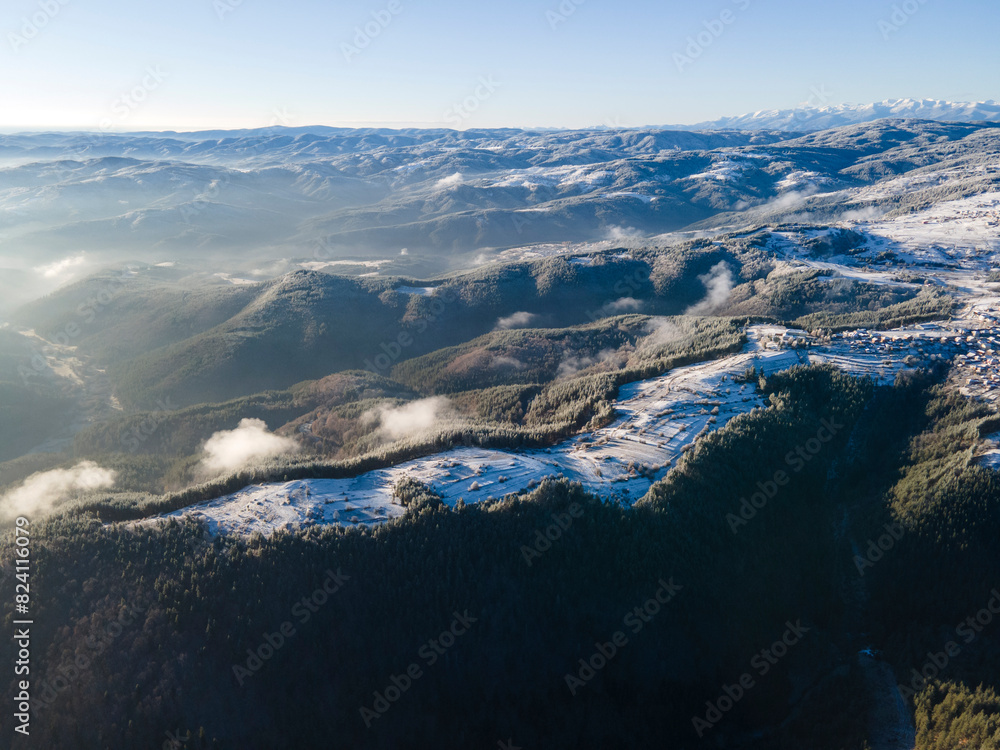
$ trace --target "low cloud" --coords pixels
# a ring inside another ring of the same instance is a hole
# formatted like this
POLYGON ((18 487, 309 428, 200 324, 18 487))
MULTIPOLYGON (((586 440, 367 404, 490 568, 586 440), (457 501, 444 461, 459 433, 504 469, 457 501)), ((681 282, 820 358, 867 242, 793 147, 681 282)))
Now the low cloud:
POLYGON ((497 321, 496 329, 500 330, 522 328, 530 327, 537 319, 537 315, 527 312, 517 312, 512 315, 507 317, 501 318, 497 321))
POLYGON ((557 379, 561 379, 573 377, 583 371, 598 364, 611 363, 624 364, 625 356, 617 350, 609 348, 601 351, 595 356, 566 357, 560 364, 556 375, 557 379))
POLYGON ((259 419, 243 419, 235 430, 215 432, 205 443, 203 447, 205 455, 201 463, 202 474, 214 475, 240 469, 253 462, 293 453, 299 450, 299 445, 294 439, 280 436, 270 433, 265 422, 259 419))
POLYGON ((630 297, 623 297, 619 299, 608 303, 603 306, 602 310, 607 313, 613 315, 628 313, 633 313, 641 311, 644 303, 640 300, 630 297))
POLYGON ((463 177, 461 173, 457 172, 452 175, 441 179, 436 184, 435 189, 441 190, 457 186, 463 183, 463 177))
POLYGON ((703 300, 688 309, 684 314, 693 315, 707 315, 711 314, 720 308, 727 302, 733 287, 733 277, 730 267, 725 261, 721 261, 711 268, 709 273, 698 277, 706 289, 707 294, 703 300))
POLYGON ((293 266, 292 262, 287 259, 281 259, 271 262, 270 264, 251 269, 249 275, 259 278, 272 278, 289 272, 293 266))
POLYGON ((431 432, 443 422, 447 421, 453 414, 451 403, 446 397, 436 396, 405 404, 398 407, 385 407, 374 413, 369 413, 370 418, 377 418, 380 424, 379 431, 384 438, 394 441, 431 432))
POLYGON ((647 356, 654 351, 683 339, 685 335, 677 325, 668 319, 664 318, 652 318, 647 325, 648 335, 644 338, 639 346, 639 351, 647 356))
POLYGON ((786 211, 795 207, 802 203, 810 197, 820 192, 819 188, 814 185, 809 185, 800 190, 796 190, 785 193, 773 199, 762 206, 762 209, 766 211, 786 211))
POLYGON ((39 473, 29 476, 23 483, 4 494, 0 500, 0 516, 7 520, 23 515, 33 521, 56 510, 59 506, 81 493, 113 487, 116 477, 116 472, 101 467, 93 461, 84 461, 69 469, 59 469, 39 473))
POLYGON ((70 271, 84 264, 85 260, 85 255, 81 253, 77 255, 68 257, 50 264, 36 267, 33 269, 47 279, 57 279, 65 275, 70 271))
POLYGON ((512 369, 519 370, 524 368, 524 363, 514 357, 504 356, 499 356, 494 358, 490 365, 490 369, 512 369))
POLYGON ((607 240, 614 242, 631 239, 641 238, 643 235, 641 231, 633 227, 625 227, 612 225, 606 228, 605 236, 607 240))

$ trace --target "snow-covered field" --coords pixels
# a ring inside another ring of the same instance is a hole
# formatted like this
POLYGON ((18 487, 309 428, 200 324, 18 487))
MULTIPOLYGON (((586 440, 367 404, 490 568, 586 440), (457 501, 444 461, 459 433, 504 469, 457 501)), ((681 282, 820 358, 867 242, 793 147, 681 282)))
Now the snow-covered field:
POLYGON ((927 209, 885 221, 858 224, 857 228, 873 236, 884 238, 912 253, 921 254, 932 248, 939 248, 950 258, 984 258, 1000 251, 1000 192, 991 192, 963 199, 939 203, 927 209))
MULTIPOLYGON (((588 490, 630 502, 642 497, 656 480, 662 479, 699 435, 726 425, 732 418, 764 405, 754 385, 733 382, 751 366, 771 374, 802 363, 831 362, 854 374, 873 376, 888 383, 904 365, 905 348, 890 362, 863 340, 843 339, 812 349, 778 348, 774 342, 789 332, 780 326, 753 326, 748 332, 750 341, 743 352, 721 359, 679 368, 657 378, 624 386, 619 393, 618 419, 609 426, 551 448, 518 452, 472 448, 461 448, 343 480, 306 480, 250 487, 234 494, 171 514, 174 518, 189 515, 205 521, 212 533, 250 534, 320 524, 377 524, 403 515, 404 509, 392 501, 393 485, 407 475, 434 488, 451 507, 460 500, 475 502, 530 490, 546 477, 559 476, 580 482, 588 490)), ((938 331, 905 331, 910 336, 936 338, 938 331)))
POLYGON ((460 499, 474 502, 529 490, 545 477, 562 476, 582 483, 587 489, 631 501, 643 496, 655 479, 661 478, 702 431, 721 427, 736 415, 763 405, 753 386, 733 384, 732 379, 751 365, 771 373, 807 360, 806 355, 790 351, 763 351, 755 333, 745 352, 725 359, 684 367, 652 380, 626 385, 620 390, 619 417, 612 425, 548 449, 519 452, 463 448, 342 480, 308 480, 249 487, 234 494, 171 514, 174 518, 187 515, 206 521, 212 532, 247 534, 322 523, 375 524, 403 515, 403 508, 392 502, 392 486, 406 475, 431 485, 452 506, 460 499))
MULTIPOLYGON (((836 227, 854 230, 867 238, 866 244, 850 255, 837 255, 818 261, 811 254, 805 242, 830 234, 831 229, 804 228, 773 232, 769 248, 782 258, 816 267, 834 269, 845 275, 882 284, 900 274, 926 271, 927 264, 949 266, 956 269, 986 271, 992 268, 993 258, 1000 249, 1000 192, 992 191, 966 198, 938 202, 926 209, 886 219, 873 216, 858 216, 840 221, 836 227), (896 257, 876 274, 860 267, 874 262, 887 251, 896 257)), ((918 189, 946 183, 951 175, 944 173, 933 173, 877 183, 870 187, 845 192, 845 200, 871 200, 890 195, 901 195, 918 189)))

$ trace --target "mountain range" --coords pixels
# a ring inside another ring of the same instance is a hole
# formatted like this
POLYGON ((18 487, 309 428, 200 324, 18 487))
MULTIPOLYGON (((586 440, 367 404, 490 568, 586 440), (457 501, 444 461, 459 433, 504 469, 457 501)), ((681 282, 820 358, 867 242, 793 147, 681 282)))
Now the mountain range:
POLYGON ((94 135, 75 133, 0 136, 0 285, 6 310, 108 264, 178 262, 199 265, 236 284, 255 282, 298 269, 334 269, 346 275, 394 275, 424 278, 473 267, 515 249, 538 253, 540 245, 582 245, 775 221, 806 210, 832 221, 845 210, 886 212, 927 198, 962 197, 988 191, 997 178, 990 161, 1000 150, 1000 124, 887 119, 809 133, 776 130, 692 132, 662 129, 595 131, 281 129, 224 133, 94 135), (914 177, 892 195, 859 192, 884 178, 914 177))
MULTIPOLYGON (((889 99, 876 103, 809 106, 778 110, 765 110, 688 125, 678 125, 670 127, 689 130, 759 130, 812 131, 868 122, 886 118, 919 119, 952 122, 1000 121, 1000 103, 990 100, 979 102, 954 102, 931 99, 889 99)), ((822 98, 826 95, 821 92, 814 92, 814 98, 822 98)))

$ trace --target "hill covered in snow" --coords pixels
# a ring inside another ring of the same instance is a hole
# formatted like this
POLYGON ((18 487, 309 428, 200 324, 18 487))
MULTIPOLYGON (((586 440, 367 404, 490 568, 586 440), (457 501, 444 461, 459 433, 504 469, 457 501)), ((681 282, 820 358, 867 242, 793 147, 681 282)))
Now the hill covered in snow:
POLYGON ((870 122, 887 118, 931 120, 945 122, 1000 122, 1000 103, 990 100, 979 102, 954 102, 930 99, 888 99, 881 102, 866 104, 848 104, 817 106, 805 106, 800 108, 763 110, 690 125, 670 126, 680 129, 697 131, 720 130, 814 131, 870 122))

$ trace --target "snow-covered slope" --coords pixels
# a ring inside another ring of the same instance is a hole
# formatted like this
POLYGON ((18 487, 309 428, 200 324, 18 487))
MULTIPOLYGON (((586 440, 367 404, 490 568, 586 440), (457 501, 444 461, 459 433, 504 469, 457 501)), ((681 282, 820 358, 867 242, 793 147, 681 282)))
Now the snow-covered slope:
POLYGON ((953 102, 929 99, 920 100, 908 99, 897 99, 862 105, 846 104, 779 110, 765 110, 683 126, 671 126, 691 130, 779 130, 799 132, 821 130, 889 118, 916 119, 953 122, 1000 121, 1000 103, 991 100, 980 102, 953 102))
MULTIPOLYGON (((460 500, 475 502, 528 491, 546 477, 564 477, 581 483, 587 490, 630 503, 643 496, 657 479, 662 479, 700 435, 724 426, 735 417, 765 405, 753 385, 734 382, 751 366, 768 374, 801 364, 829 363, 855 375, 871 377, 882 384, 890 382, 912 360, 954 355, 956 333, 937 326, 919 326, 906 330, 838 336, 828 344, 811 348, 788 348, 789 330, 780 326, 753 326, 748 332, 749 342, 743 352, 721 359, 679 368, 657 378, 624 386, 619 395, 617 422, 549 449, 519 451, 461 448, 346 479, 321 479, 252 486, 230 495, 171 514, 166 518, 192 517, 204 522, 211 533, 252 534, 321 524, 366 525, 383 523, 403 515, 405 509, 393 502, 393 485, 408 475, 434 488, 451 507, 460 500)), ((150 519, 141 523, 158 523, 163 519, 150 519)))

